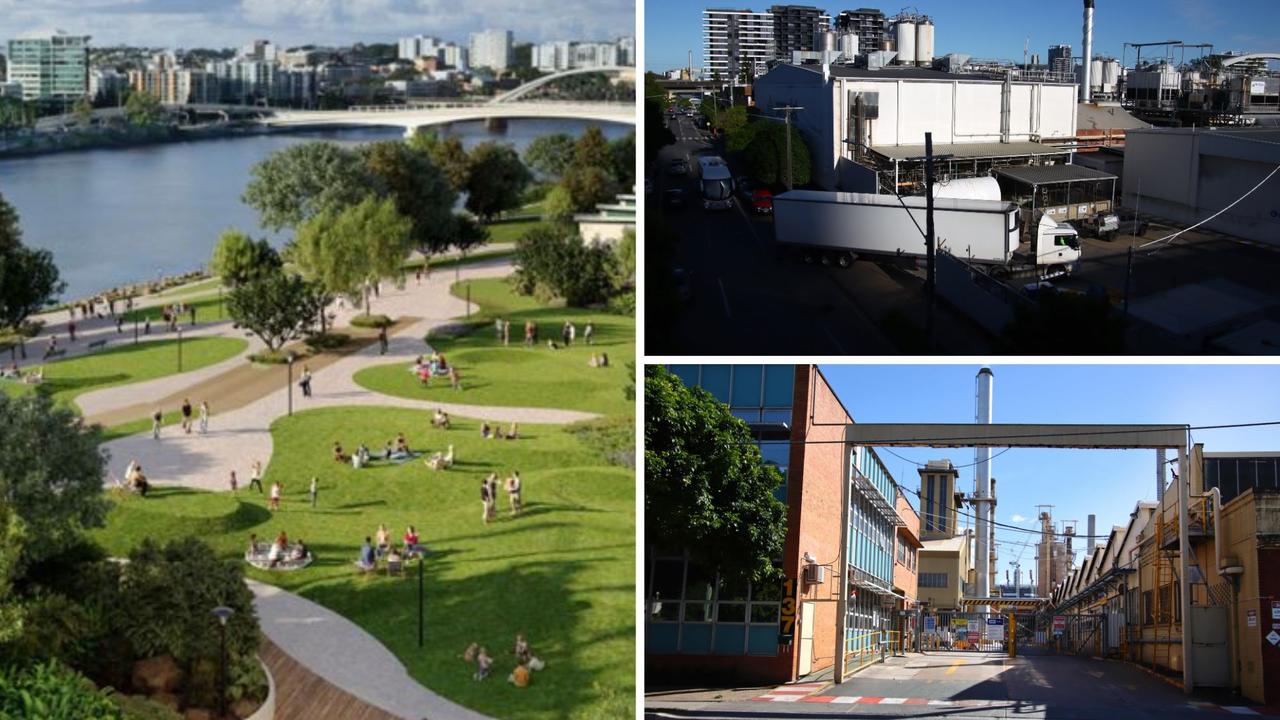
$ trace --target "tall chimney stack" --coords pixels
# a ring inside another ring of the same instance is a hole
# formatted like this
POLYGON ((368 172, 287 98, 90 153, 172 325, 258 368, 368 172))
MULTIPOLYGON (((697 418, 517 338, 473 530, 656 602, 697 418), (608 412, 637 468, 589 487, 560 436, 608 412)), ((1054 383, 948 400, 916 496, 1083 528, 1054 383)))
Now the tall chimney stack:
POLYGON ((1091 102, 1091 71, 1093 27, 1094 0, 1084 0, 1083 50, 1082 67, 1082 80, 1079 95, 1081 102, 1091 102))
POLYGON ((1094 536, 1096 535, 1096 514, 1088 514, 1088 534, 1089 536, 1087 546, 1089 555, 1091 556, 1096 546, 1097 542, 1094 536))
MULTIPOLYGON (((976 469, 974 506, 976 543, 974 558, 977 572, 975 593, 979 597, 990 597, 990 571, 989 560, 991 533, 991 485, 990 468, 991 448, 980 447, 975 450, 976 469)), ((994 376, 989 368, 984 367, 979 370, 976 380, 977 390, 975 419, 978 424, 992 424, 992 408, 994 376)), ((989 606, 979 606, 977 612, 989 612, 989 606)))

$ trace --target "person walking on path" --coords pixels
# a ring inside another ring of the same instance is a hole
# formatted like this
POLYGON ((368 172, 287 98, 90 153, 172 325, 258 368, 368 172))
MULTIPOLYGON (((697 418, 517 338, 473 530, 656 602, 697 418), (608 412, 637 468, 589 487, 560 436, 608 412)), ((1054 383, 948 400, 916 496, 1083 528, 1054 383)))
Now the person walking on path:
POLYGON ((57 340, 56 335, 51 335, 48 346, 46 348, 44 355, 45 360, 57 353, 57 340))
POLYGON ((299 384, 304 396, 308 398, 312 396, 311 387, 311 382, 312 376, 308 366, 304 366, 302 374, 300 379, 299 384))
POLYGON ((182 418, 182 429, 187 434, 191 434, 192 424, 192 415, 193 409, 189 399, 184 398, 181 408, 182 418))
POLYGON ((280 501, 282 490, 282 484, 278 481, 274 481, 269 496, 268 508, 272 511, 280 511, 280 501))
POLYGON ((69 339, 71 343, 75 343, 76 339, 76 325, 74 321, 70 321, 67 326, 68 330, 69 339))
POLYGON ((260 493, 264 492, 261 480, 261 463, 259 460, 255 460, 251 466, 251 473, 250 486, 251 490, 255 485, 260 493))
POLYGON ((571 339, 570 323, 567 320, 562 327, 562 339, 563 343, 566 348, 570 345, 571 339))
POLYGON ((491 513, 491 504, 492 500, 490 490, 489 478, 482 479, 481 491, 480 489, 482 504, 482 521, 487 525, 489 521, 491 513))
POLYGON ((123 334, 123 328, 124 318, 121 314, 120 316, 116 316, 116 324, 117 334, 123 334))
POLYGON ((194 303, 189 306, 190 318, 190 324, 195 327, 196 324, 197 307, 194 303))
POLYGON ((231 490, 233 495, 237 493, 238 487, 238 483, 237 476, 235 470, 231 470, 229 479, 231 490))
POLYGON ((495 321, 495 329, 496 339, 500 342, 502 341, 503 333, 503 328, 504 324, 502 318, 496 318, 495 321))
POLYGON ((149 335, 151 331, 151 325, 149 317, 145 319, 144 328, 144 335, 149 335))
POLYGON ((160 432, 163 416, 161 409, 157 407, 153 413, 152 418, 153 423, 152 428, 153 439, 159 440, 160 436, 160 432))
POLYGON ((584 337, 586 344, 591 345, 593 344, 594 332, 594 326, 592 322, 588 321, 585 326, 584 331, 584 337))
POLYGON ((314 510, 317 504, 318 486, 318 477, 312 476, 310 483, 309 492, 311 506, 314 510))
POLYGON ((385 355, 388 350, 388 340, 386 327, 382 326, 379 330, 378 338, 380 349, 380 354, 385 355))
POLYGON ((209 416, 210 413, 207 401, 202 401, 199 410, 199 425, 201 434, 205 434, 208 432, 209 416))

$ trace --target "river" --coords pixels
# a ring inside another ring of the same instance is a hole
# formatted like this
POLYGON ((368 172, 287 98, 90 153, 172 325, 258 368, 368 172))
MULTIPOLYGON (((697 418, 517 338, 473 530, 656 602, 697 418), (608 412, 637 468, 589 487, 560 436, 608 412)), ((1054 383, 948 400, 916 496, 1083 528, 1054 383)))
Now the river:
MULTIPOLYGON (((269 236, 278 247, 286 238, 260 228, 256 212, 239 201, 252 165, 280 149, 301 142, 328 140, 350 145, 404 137, 400 128, 350 128, 211 139, 130 148, 78 151, 0 160, 0 194, 18 211, 25 244, 51 250, 67 286, 63 298, 81 298, 120 285, 199 269, 208 261, 217 238, 223 230, 234 225, 256 237, 269 236)), ((582 120, 510 120, 506 131, 488 131, 483 122, 458 123, 440 129, 441 134, 459 138, 467 148, 486 140, 509 143, 522 151, 535 137, 558 132, 579 135, 590 123, 582 120)), ((624 137, 632 127, 603 123, 599 125, 609 139, 624 137)))

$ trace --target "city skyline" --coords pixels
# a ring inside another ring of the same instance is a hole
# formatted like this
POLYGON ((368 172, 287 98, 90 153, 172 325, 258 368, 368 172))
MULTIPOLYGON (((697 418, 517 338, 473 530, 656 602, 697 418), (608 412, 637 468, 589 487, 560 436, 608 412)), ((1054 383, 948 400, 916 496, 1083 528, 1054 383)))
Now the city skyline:
MULTIPOLYGON (((1230 50, 1263 51, 1274 49, 1274 40, 1251 29, 1280 26, 1280 5, 1262 0, 1227 0, 1219 4, 1196 0, 1182 0, 1171 5, 1153 0, 1122 3, 1100 0, 1095 13, 1094 55, 1126 57, 1122 43, 1177 39, 1187 43, 1213 43, 1215 52, 1230 50), (1232 22, 1231 18, 1251 17, 1247 26, 1232 22)), ((993 19, 1006 12, 1009 4, 998 0, 978 0, 967 4, 936 3, 917 6, 920 12, 933 18, 936 29, 936 57, 955 52, 978 57, 1022 61, 1024 41, 1029 37, 1028 57, 1037 53, 1045 63, 1049 45, 1070 44, 1074 58, 1081 55, 1082 4, 1074 0, 1038 6, 1034 15, 1012 16, 999 23, 1004 32, 991 33, 993 19)), ((645 70, 659 72, 684 67, 691 50, 695 69, 702 66, 702 13, 704 9, 767 10, 774 2, 689 4, 675 0, 653 0, 646 5, 645 70)), ((834 17, 841 11, 868 4, 813 3, 834 17)), ((871 4, 890 17, 898 11, 897 6, 871 4)), ((1126 62, 1131 65, 1136 53, 1130 47, 1126 62)), ((1144 57, 1160 52, 1162 48, 1147 48, 1144 57)), ((1188 50, 1187 59, 1195 58, 1198 51, 1188 50)))
POLYGON ((357 42, 395 44, 399 37, 419 34, 434 35, 463 45, 472 33, 492 29, 512 29, 517 42, 539 42, 570 39, 603 40, 635 34, 635 4, 630 0, 578 0, 576 12, 566 13, 564 4, 543 0, 518 5, 494 0, 480 0, 459 7, 431 0, 93 0, 0 0, 0 36, 7 39, 54 28, 73 34, 91 35, 93 47, 121 45, 178 48, 237 48, 256 38, 269 39, 283 47, 302 45, 347 45, 357 42))

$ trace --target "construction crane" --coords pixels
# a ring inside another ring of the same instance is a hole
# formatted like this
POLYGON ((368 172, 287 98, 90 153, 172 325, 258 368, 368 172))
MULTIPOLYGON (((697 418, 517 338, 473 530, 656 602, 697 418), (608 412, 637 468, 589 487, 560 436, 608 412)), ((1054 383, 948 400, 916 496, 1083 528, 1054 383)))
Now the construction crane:
POLYGON ((1128 47, 1133 47, 1137 49, 1137 56, 1134 67, 1136 68, 1140 62, 1142 48, 1149 46, 1172 46, 1181 45, 1183 41, 1179 40, 1169 40, 1165 41, 1153 42, 1133 43, 1127 42, 1122 44, 1122 67, 1128 47))

